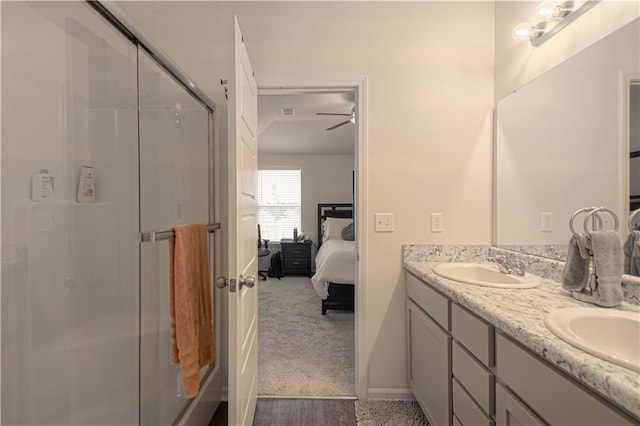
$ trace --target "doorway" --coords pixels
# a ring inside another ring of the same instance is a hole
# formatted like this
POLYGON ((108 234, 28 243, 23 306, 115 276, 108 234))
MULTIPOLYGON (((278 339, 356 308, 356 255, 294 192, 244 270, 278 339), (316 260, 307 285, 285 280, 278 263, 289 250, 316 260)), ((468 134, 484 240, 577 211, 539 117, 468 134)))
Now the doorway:
MULTIPOLYGON (((363 185, 362 172, 363 132, 361 104, 364 98, 364 81, 355 81, 348 84, 332 82, 320 84, 258 83, 258 169, 299 169, 302 175, 302 183, 300 233, 304 232, 310 242, 310 258, 312 274, 320 236, 317 225, 317 203, 352 203, 354 221, 364 229, 364 220, 360 221, 364 208, 358 189, 363 185)), ((267 282, 260 281, 264 290, 260 295, 261 317, 267 321, 263 325, 269 332, 267 338, 285 342, 294 340, 289 321, 274 332, 263 312, 273 313, 272 309, 261 304, 282 298, 270 291, 277 287, 295 289, 295 296, 306 300, 309 307, 302 310, 310 323, 307 335, 311 336, 307 343, 296 342, 308 346, 308 353, 315 353, 317 348, 333 345, 340 349, 332 360, 348 358, 348 383, 330 378, 336 369, 322 375, 323 368, 315 368, 314 381, 295 379, 291 381, 281 380, 277 385, 265 383, 265 374, 274 374, 273 365, 259 356, 259 397, 346 397, 365 396, 361 390, 366 388, 360 372, 364 371, 358 356, 363 333, 359 331, 363 316, 363 258, 360 249, 363 245, 364 237, 358 233, 355 239, 359 262, 354 261, 355 279, 354 294, 356 299, 354 312, 342 311, 329 311, 326 316, 321 316, 321 300, 312 287, 310 277, 298 274, 284 276, 281 281, 270 277, 267 282), (350 336, 351 349, 346 352, 341 339, 321 337, 323 333, 337 333, 346 327, 350 336), (298 294, 301 287, 305 288, 306 294, 298 294), (288 335, 278 337, 279 330, 288 335), (316 315, 318 319, 311 319, 310 314, 316 315), (319 325, 327 326, 324 331, 319 325)), ((283 236, 273 235, 270 244, 271 253, 283 250, 279 243, 283 236)), ((279 373, 292 369, 291 364, 280 360, 279 373)), ((268 352, 268 346, 263 339, 259 344, 261 354, 268 352)), ((297 363, 305 364, 305 353, 300 353, 297 363)), ((299 308, 298 302, 294 302, 284 311, 299 308)), ((288 297, 293 294, 293 290, 284 290, 288 297)), ((269 259, 260 267, 268 268, 269 259)), ((262 223, 263 235, 266 227, 262 223)))

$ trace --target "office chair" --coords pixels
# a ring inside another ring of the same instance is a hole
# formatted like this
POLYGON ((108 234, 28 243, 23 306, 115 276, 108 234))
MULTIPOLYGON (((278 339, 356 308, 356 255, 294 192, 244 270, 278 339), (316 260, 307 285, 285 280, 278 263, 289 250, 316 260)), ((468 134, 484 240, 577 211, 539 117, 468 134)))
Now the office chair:
MULTIPOLYGON (((264 257, 270 255, 270 251, 268 248, 268 244, 269 240, 265 239, 264 241, 261 237, 261 229, 259 224, 257 225, 258 231, 258 240, 257 244, 258 250, 258 258, 264 257), (263 240, 264 242, 264 249, 262 245, 263 240)), ((260 270, 258 266, 258 275, 264 280, 266 280, 268 275, 268 270, 260 270)), ((258 260, 258 264, 259 266, 259 258, 258 260)))

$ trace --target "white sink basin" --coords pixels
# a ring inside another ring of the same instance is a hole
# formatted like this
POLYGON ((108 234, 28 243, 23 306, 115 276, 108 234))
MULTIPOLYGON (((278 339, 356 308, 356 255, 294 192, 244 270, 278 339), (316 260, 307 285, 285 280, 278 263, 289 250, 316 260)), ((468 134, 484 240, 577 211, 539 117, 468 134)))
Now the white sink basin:
POLYGON ((469 284, 492 287, 513 289, 516 288, 530 288, 539 286, 541 283, 539 278, 526 272, 524 276, 520 276, 502 273, 496 264, 468 263, 444 263, 436 266, 433 270, 437 275, 453 280, 469 284))
POLYGON ((545 318, 545 324, 547 328, 560 338, 573 345, 595 356, 640 373, 640 313, 601 308, 586 308, 580 307, 560 309, 550 312, 545 318))

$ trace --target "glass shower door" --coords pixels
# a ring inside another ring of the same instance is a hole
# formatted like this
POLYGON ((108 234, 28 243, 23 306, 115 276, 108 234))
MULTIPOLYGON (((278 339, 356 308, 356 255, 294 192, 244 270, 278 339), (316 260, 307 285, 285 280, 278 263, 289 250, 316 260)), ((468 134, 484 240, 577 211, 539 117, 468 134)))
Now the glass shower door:
MULTIPOLYGON (((140 148, 141 232, 154 232, 170 230, 175 225, 197 223, 204 224, 209 222, 209 111, 194 98, 144 51, 140 49, 139 62, 140 117, 140 148)), ((146 425, 164 424, 178 418, 190 401, 182 392, 179 366, 170 364, 169 253, 169 240, 141 244, 141 382, 140 386, 141 402, 141 424, 146 425)), ((201 372, 201 379, 207 372, 207 366, 201 372)))
POLYGON ((137 48, 84 2, 2 2, 2 294, 2 424, 111 425, 137 424, 139 419, 139 243, 137 76, 137 48), (81 175, 82 166, 93 166, 93 178, 81 175), (79 185, 85 196, 78 196, 79 185))

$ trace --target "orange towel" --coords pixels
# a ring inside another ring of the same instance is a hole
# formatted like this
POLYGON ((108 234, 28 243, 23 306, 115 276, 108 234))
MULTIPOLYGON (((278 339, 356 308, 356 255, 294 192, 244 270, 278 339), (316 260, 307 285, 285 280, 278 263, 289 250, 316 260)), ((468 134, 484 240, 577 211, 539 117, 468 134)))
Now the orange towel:
POLYGON ((190 398, 196 396, 199 390, 199 369, 214 361, 213 328, 206 225, 193 224, 174 227, 175 237, 170 244, 170 294, 171 336, 170 359, 173 364, 180 364, 183 388, 186 396, 190 398))

